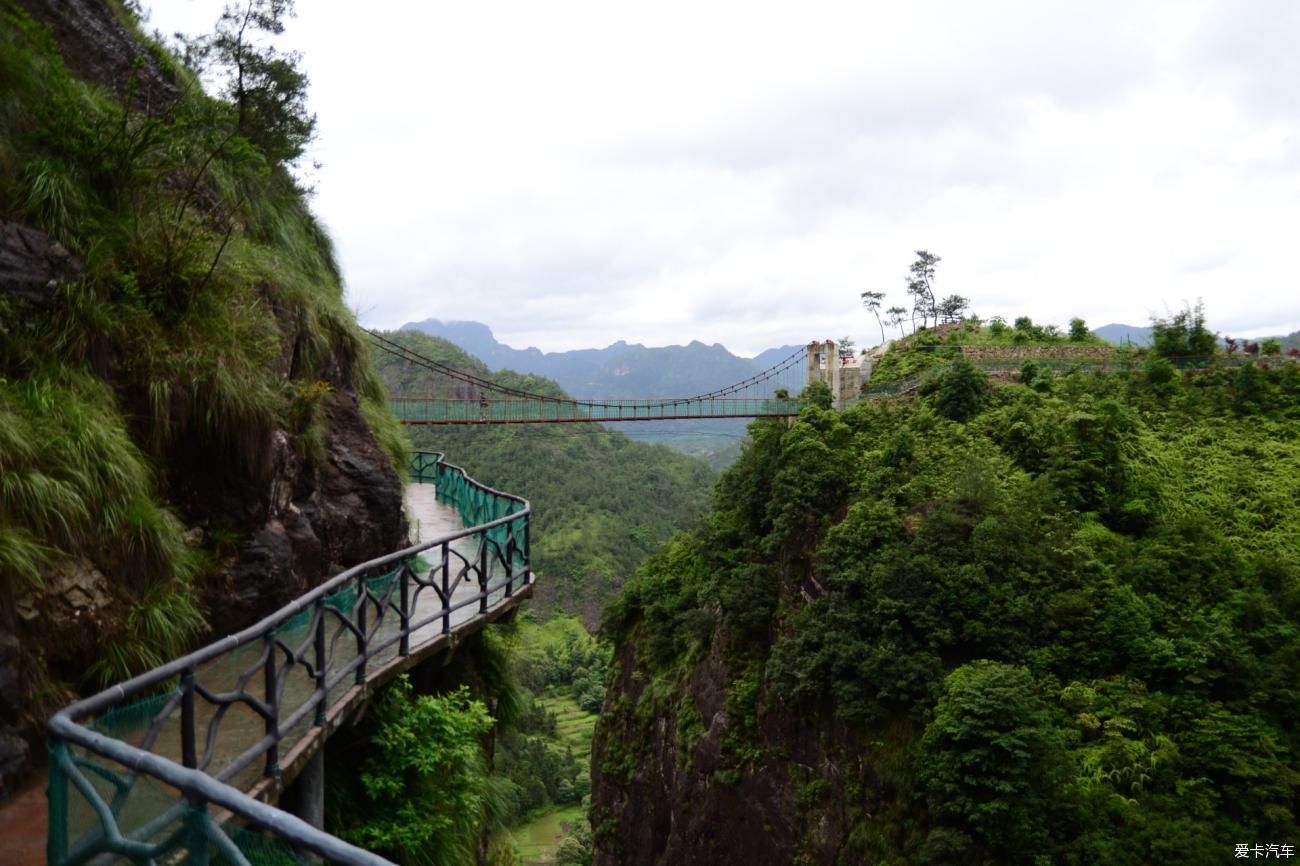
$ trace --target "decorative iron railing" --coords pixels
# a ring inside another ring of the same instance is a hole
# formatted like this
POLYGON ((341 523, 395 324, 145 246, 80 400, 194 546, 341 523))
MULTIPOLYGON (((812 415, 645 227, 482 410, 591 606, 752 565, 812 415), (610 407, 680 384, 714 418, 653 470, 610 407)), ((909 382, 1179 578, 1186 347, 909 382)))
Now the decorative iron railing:
POLYGON ((290 858, 294 848, 343 864, 378 866, 386 860, 334 837, 258 799, 277 792, 285 778, 319 748, 342 715, 377 684, 448 643, 459 629, 483 623, 532 583, 529 561, 529 505, 526 500, 483 486, 433 453, 415 453, 410 470, 414 481, 434 481, 439 499, 457 506, 466 528, 352 567, 244 630, 56 712, 47 725, 50 756, 48 864, 62 866, 129 860, 137 864, 222 862, 250 866, 250 852, 276 838, 290 858))

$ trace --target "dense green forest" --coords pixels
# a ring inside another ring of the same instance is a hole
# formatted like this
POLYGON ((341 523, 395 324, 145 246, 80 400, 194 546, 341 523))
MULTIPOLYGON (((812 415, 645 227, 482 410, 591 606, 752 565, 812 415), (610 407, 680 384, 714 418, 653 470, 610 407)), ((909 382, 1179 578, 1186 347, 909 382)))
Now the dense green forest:
MULTIPOLYGON (((676 531, 687 526, 704 511, 715 475, 704 463, 661 446, 634 442, 597 424, 538 424, 534 425, 409 427, 416 448, 440 451, 485 484, 526 497, 533 504, 534 569, 546 579, 538 582, 535 605, 542 611, 560 610, 580 614, 593 628, 606 601, 646 557, 676 531)), ((429 358, 509 387, 552 396, 565 396, 559 386, 545 378, 502 371, 491 375, 483 365, 448 342, 411 330, 383 335, 429 358)), ((376 362, 392 394, 419 396, 438 394, 454 386, 425 369, 379 352, 376 362)))
MULTIPOLYGON (((916 398, 863 402, 841 413, 810 407, 794 425, 758 421, 740 461, 720 479, 711 516, 651 559, 608 612, 606 631, 617 643, 607 707, 597 727, 593 827, 610 863, 708 862, 706 845, 751 845, 788 862, 1212 864, 1229 861, 1237 844, 1300 841, 1300 365, 1276 362, 1183 373, 1156 356, 1132 373, 1050 375, 1028 363, 1016 383, 993 387, 982 372, 960 359, 934 366, 916 398), (767 797, 763 834, 746 836, 720 787, 767 797), (701 704, 717 671, 725 683, 723 723, 701 704), (655 770, 675 753, 677 774, 655 770), (664 832, 636 836, 647 822, 664 832)), ((1199 320, 1163 323, 1167 345, 1186 355, 1205 332, 1199 320)))

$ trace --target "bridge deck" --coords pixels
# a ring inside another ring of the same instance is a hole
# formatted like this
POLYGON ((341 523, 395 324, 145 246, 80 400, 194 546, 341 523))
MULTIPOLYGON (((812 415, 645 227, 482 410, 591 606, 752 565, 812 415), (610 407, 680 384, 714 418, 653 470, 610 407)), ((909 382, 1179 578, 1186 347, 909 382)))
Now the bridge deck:
POLYGON ((568 401, 564 400, 518 399, 458 400, 430 398, 398 397, 391 400, 392 411, 401 422, 407 424, 474 424, 563 423, 777 417, 797 416, 803 405, 800 401, 788 398, 705 398, 653 400, 568 401))

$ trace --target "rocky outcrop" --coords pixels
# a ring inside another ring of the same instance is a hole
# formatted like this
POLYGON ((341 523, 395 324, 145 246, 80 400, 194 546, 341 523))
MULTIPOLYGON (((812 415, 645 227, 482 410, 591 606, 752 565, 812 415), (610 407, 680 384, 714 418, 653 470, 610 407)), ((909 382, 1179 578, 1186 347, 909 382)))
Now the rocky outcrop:
POLYGON ((14 607, 26 635, 40 635, 42 645, 49 647, 48 660, 52 667, 81 663, 88 658, 94 659, 102 648, 99 643, 103 636, 117 632, 129 609, 129 598, 88 559, 80 556, 61 560, 43 575, 43 583, 34 593, 19 597, 14 607))
POLYGON ((103 652, 103 636, 119 633, 129 612, 130 598, 86 557, 70 557, 59 561, 45 572, 40 586, 0 609, 0 802, 15 793, 42 752, 38 744, 45 716, 70 697, 62 688, 43 679, 42 670, 82 667, 103 652))
POLYGON ((345 568, 405 546, 407 535, 400 480, 360 415, 357 396, 350 392, 339 392, 329 397, 324 460, 315 465, 293 452, 285 431, 273 431, 266 446, 271 455, 267 475, 230 486, 208 476, 203 484, 186 483, 192 494, 187 510, 203 524, 242 518, 238 527, 246 533, 236 553, 221 575, 207 584, 204 599, 215 634, 237 630, 345 568), (204 503, 206 494, 220 489, 219 501, 237 503, 235 513, 215 511, 204 503))
POLYGON ((765 713, 756 730, 739 733, 727 707, 728 670, 715 644, 712 653, 691 669, 676 705, 648 713, 650 683, 634 662, 634 640, 620 646, 616 660, 617 674, 610 687, 593 742, 592 775, 592 825, 596 836, 596 866, 711 866, 722 862, 780 866, 794 862, 831 865, 838 862, 850 826, 842 808, 849 779, 860 782, 859 766, 840 767, 849 753, 847 732, 818 728, 780 709, 765 713), (736 746, 748 737, 763 747, 747 751, 758 763, 745 763, 736 746), (818 779, 816 802, 800 789, 805 781, 818 779))
MULTIPOLYGON (((163 436, 150 428, 158 413, 148 377, 130 378, 123 360, 137 346, 87 327, 86 372, 103 379, 126 428, 150 459, 160 502, 191 527, 185 541, 205 550, 203 575, 197 578, 214 636, 245 626, 344 568, 406 546, 400 479, 363 419, 353 383, 357 381, 355 351, 344 333, 329 342, 334 351, 302 352, 301 310, 280 316, 276 286, 260 286, 266 309, 278 312, 283 363, 271 363, 270 373, 287 394, 306 383, 318 387, 320 414, 312 418, 313 448, 306 445, 300 421, 263 405, 243 418, 238 407, 220 424, 195 422, 196 377, 177 376, 169 407, 174 423, 163 436)), ((124 632, 141 587, 131 587, 134 574, 108 554, 100 561, 94 536, 69 547, 77 553, 43 570, 40 582, 0 583, 0 801, 6 798, 44 752, 40 745, 47 713, 68 702, 67 685, 85 687, 87 670, 124 632)), ((118 0, 17 0, 17 6, 50 31, 69 71, 133 104, 137 111, 164 114, 180 92, 153 46, 140 39, 118 0)), ((60 286, 82 276, 82 262, 45 234, 15 223, 0 222, 0 308, 11 314, 0 329, 0 347, 12 322, 38 327, 61 311, 60 286)), ((28 369, 17 363, 4 374, 23 377, 28 369)), ((189 332, 175 336, 182 358, 189 332)), ((36 116, 40 106, 24 106, 36 116)))
POLYGON ((138 41, 123 23, 118 12, 103 0, 17 0, 19 6, 36 20, 49 27, 62 50, 64 61, 75 75, 104 87, 121 97, 131 97, 137 110, 153 112, 163 110, 177 95, 178 87, 154 54, 138 41))
POLYGON ((0 292, 40 306, 47 306, 60 282, 74 279, 80 274, 82 266, 79 260, 58 243, 42 232, 16 223, 0 221, 0 292))
POLYGON ((22 726, 22 719, 25 703, 25 695, 20 675, 20 646, 16 637, 0 630, 0 801, 14 792, 21 782, 30 757, 31 751, 22 726))

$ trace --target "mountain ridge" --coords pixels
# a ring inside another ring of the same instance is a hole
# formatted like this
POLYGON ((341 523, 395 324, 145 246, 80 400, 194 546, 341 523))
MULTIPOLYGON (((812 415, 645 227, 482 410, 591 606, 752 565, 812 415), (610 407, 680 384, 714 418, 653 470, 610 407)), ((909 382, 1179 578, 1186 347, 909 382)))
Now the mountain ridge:
MULTIPOLYGON (((544 353, 535 347, 515 349, 499 342, 487 324, 474 321, 447 321, 431 318, 403 325, 400 331, 413 331, 444 340, 476 358, 494 372, 511 371, 554 379, 569 395, 579 399, 629 399, 687 397, 712 391, 747 379, 787 358, 801 347, 790 345, 765 350, 750 360, 734 355, 719 343, 708 344, 695 340, 685 345, 654 347, 619 340, 603 348, 544 353)), ((667 445, 682 453, 703 457, 717 469, 729 464, 737 452, 735 444, 745 437, 746 422, 738 418, 684 421, 644 421, 633 424, 611 424, 607 427, 649 441, 667 445)), ((802 388, 802 369, 786 373, 784 384, 794 392, 802 388)))
POLYGON ((531 346, 520 350, 498 341, 488 324, 471 320, 443 320, 432 318, 404 324, 399 330, 413 330, 444 339, 477 358, 495 371, 505 369, 551 377, 575 397, 677 397, 703 393, 746 378, 773 365, 800 348, 794 345, 769 348, 750 359, 734 354, 719 342, 709 344, 699 341, 656 347, 619 340, 604 347, 545 353, 531 346))
MULTIPOLYGON (((1136 326, 1119 323, 1112 323, 1093 329, 1093 333, 1105 340, 1117 344, 1129 343, 1139 346, 1150 346, 1152 341, 1153 328, 1149 326, 1136 326)), ((1269 339, 1277 339, 1284 349, 1300 346, 1300 330, 1286 335, 1281 334, 1249 338, 1251 342, 1261 343, 1269 339)), ((1227 335, 1220 334, 1218 344, 1223 345, 1227 335)))

